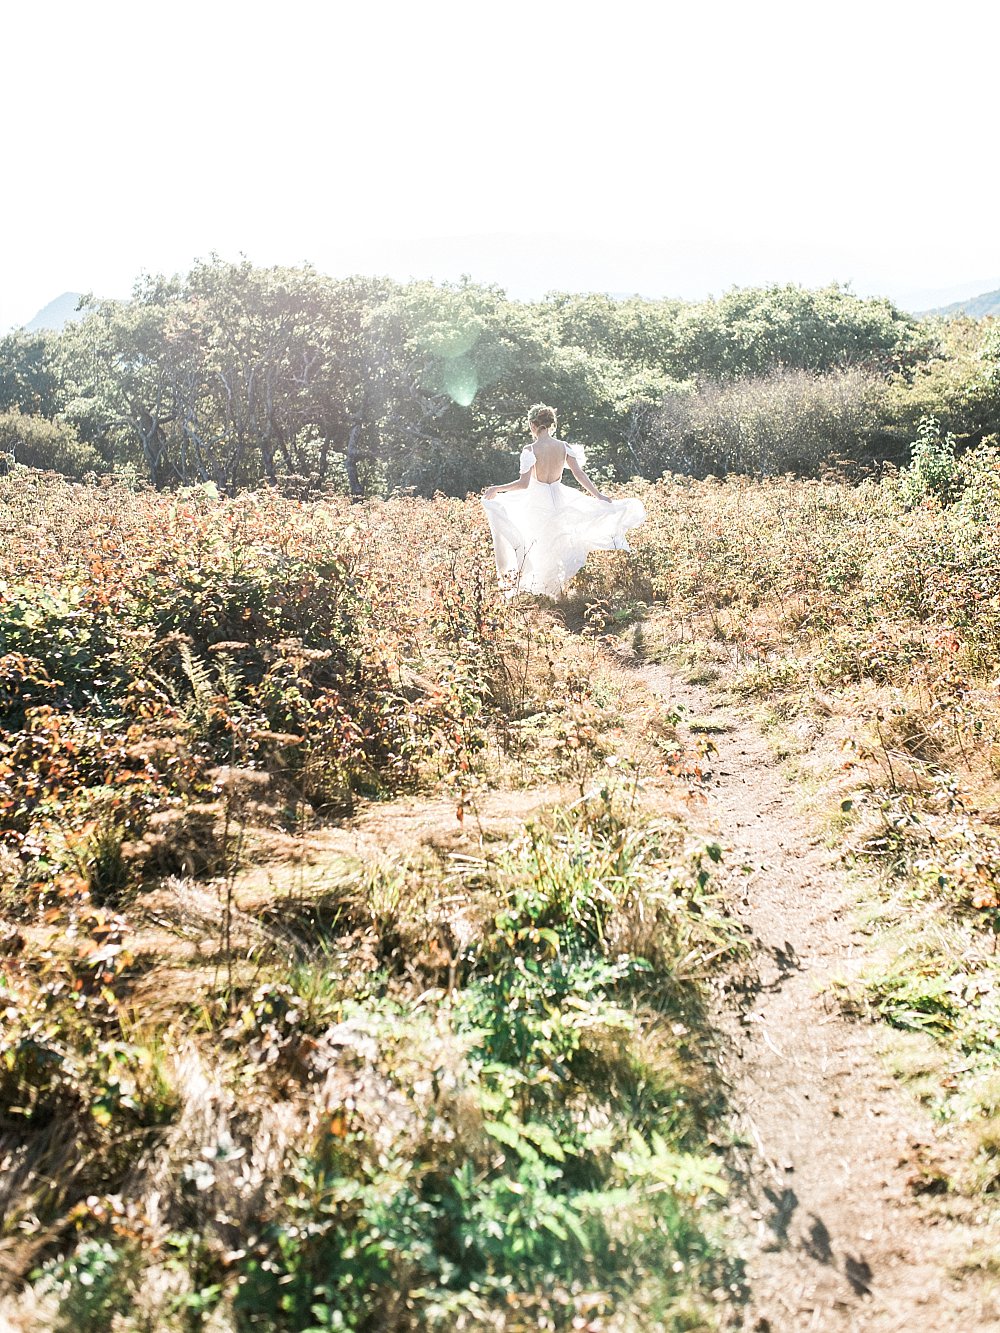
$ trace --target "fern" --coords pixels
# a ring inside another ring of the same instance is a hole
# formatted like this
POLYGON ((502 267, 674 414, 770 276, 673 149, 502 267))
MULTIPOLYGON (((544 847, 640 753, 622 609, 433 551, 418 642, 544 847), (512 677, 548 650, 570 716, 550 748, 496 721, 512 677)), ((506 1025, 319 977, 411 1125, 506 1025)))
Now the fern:
POLYGON ((198 735, 205 735, 209 731, 212 715, 212 710, 218 694, 209 666, 192 652, 189 644, 181 642, 179 648, 182 670, 191 688, 191 697, 182 701, 181 706, 185 720, 198 735))
POLYGON ((231 654, 220 652, 215 656, 215 662, 218 685, 218 690, 229 700, 235 703, 239 699, 244 683, 241 667, 231 654))

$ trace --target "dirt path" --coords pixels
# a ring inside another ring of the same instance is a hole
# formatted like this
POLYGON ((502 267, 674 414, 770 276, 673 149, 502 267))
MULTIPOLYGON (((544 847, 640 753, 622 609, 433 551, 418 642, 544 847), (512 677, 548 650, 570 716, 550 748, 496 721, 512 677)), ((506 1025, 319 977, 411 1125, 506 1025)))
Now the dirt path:
POLYGON ((888 1073, 878 1053, 879 1030, 844 1018, 826 990, 830 979, 852 973, 861 960, 863 946, 850 921, 856 901, 846 877, 798 807, 797 792, 755 727, 725 706, 717 691, 683 683, 661 667, 643 673, 652 691, 702 717, 725 716, 733 728, 712 736, 718 747, 703 827, 722 844, 736 907, 759 945, 757 985, 720 993, 717 1020, 723 1036, 724 1073, 730 1088, 737 1136, 736 1166, 746 1185, 735 1211, 746 1228, 750 1302, 743 1327, 748 1330, 895 1330, 967 1333, 1000 1328, 1000 1292, 980 1272, 960 1272, 973 1253, 998 1255, 1000 1239, 964 1200, 918 1192, 948 1170, 949 1145, 923 1110, 888 1073))

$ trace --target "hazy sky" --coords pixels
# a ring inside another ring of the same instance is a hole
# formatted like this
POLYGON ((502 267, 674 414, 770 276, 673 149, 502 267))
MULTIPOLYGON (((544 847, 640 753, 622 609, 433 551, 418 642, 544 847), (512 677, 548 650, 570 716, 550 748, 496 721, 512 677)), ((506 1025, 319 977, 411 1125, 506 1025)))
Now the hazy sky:
POLYGON ((23 321, 65 289, 126 296, 141 271, 178 271, 211 251, 264 264, 310 262, 327 272, 375 271, 500 282, 519 296, 565 287, 695 296, 743 282, 789 279, 812 284, 838 279, 908 300, 932 291, 1000 285, 1000 175, 996 168, 996 92, 991 72, 1000 37, 1000 8, 991 0, 960 0, 926 9, 908 0, 843 0, 836 6, 784 0, 618 1, 591 8, 562 0, 508 0, 492 6, 454 0, 272 3, 41 0, 5 8, 3 245, 0 263, 0 329, 23 321))

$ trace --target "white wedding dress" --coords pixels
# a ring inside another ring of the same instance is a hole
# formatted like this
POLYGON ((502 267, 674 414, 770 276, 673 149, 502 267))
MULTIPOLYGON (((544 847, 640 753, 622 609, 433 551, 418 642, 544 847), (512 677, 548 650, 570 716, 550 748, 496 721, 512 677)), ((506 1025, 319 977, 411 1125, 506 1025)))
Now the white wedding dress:
MULTIPOLYGON (((643 504, 637 499, 619 499, 610 503, 564 485, 561 480, 548 483, 539 481, 535 474, 535 456, 531 445, 521 451, 520 474, 532 473, 526 489, 508 491, 482 502, 491 528, 499 580, 507 597, 524 592, 558 597, 582 566, 591 550, 630 550, 625 533, 643 522, 646 516, 643 504)), ((585 455, 581 446, 563 444, 566 453, 584 467, 585 455)))

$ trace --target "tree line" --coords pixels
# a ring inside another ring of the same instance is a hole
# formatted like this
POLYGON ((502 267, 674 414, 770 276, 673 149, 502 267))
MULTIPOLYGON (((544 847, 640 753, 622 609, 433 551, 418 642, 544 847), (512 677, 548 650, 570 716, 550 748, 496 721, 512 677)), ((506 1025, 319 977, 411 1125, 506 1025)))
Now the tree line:
MULTIPOLYGON (((555 293, 535 303, 515 302, 494 286, 328 277, 309 267, 259 267, 210 258, 182 276, 142 278, 128 301, 86 300, 84 317, 57 333, 12 333, 0 340, 0 444, 15 460, 75 473, 130 468, 158 488, 209 481, 228 492, 263 481, 309 488, 340 487, 357 496, 397 489, 463 494, 509 472, 528 404, 542 399, 562 408, 562 433, 589 446, 596 467, 610 477, 659 476, 665 471, 810 469, 845 451, 869 454, 911 430, 915 389, 957 359, 944 324, 918 321, 884 299, 863 299, 839 284, 815 291, 789 285, 733 290, 716 300, 692 302, 555 293)), ((967 393, 961 426, 970 440, 994 428, 996 389, 967 393)))

